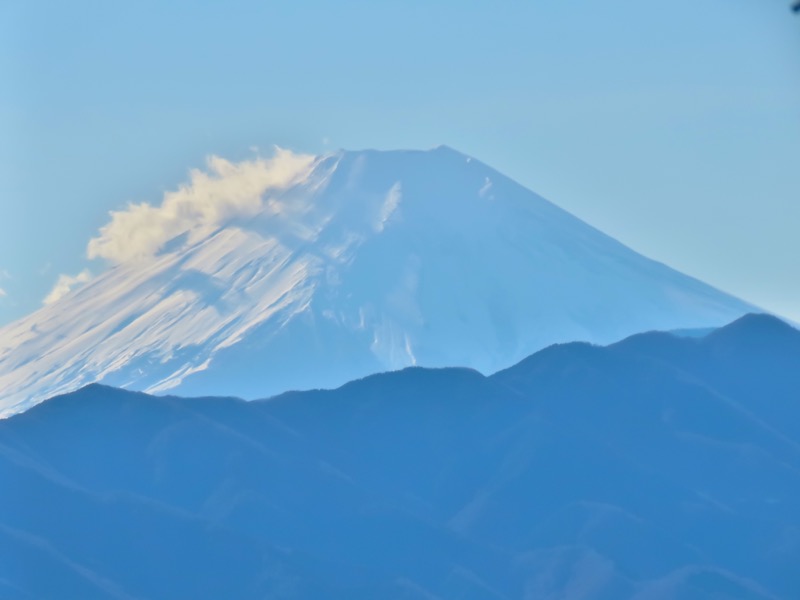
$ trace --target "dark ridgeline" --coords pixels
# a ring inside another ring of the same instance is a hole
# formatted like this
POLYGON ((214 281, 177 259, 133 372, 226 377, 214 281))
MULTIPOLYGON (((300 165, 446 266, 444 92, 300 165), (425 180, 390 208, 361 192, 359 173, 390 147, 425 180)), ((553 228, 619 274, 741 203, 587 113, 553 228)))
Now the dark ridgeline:
POLYGON ((0 423, 0 598, 394 598, 739 599, 798 598, 800 578, 800 332, 770 316, 750 315, 699 339, 649 332, 605 348, 576 343, 551 347, 490 378, 467 369, 413 369, 365 378, 333 391, 290 393, 268 401, 160 398, 95 385, 52 400, 0 423))

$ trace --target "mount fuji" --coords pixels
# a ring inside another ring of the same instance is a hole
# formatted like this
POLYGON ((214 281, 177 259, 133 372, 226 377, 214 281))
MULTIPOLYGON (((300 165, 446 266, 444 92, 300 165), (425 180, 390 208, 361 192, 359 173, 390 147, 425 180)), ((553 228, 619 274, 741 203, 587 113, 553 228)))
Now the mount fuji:
POLYGON ((444 146, 428 151, 342 151, 314 158, 280 151, 275 159, 236 163, 210 158, 207 172, 193 171, 190 183, 166 195, 161 205, 138 204, 116 213, 89 246, 89 255, 112 264, 89 282, 0 330, 0 416, 18 413, 48 397, 94 382, 153 393, 263 397, 290 389, 332 387, 367 374, 417 365, 432 367, 459 365, 492 374, 551 344, 576 340, 605 344, 644 330, 717 327, 757 308, 635 252, 482 163, 444 146))

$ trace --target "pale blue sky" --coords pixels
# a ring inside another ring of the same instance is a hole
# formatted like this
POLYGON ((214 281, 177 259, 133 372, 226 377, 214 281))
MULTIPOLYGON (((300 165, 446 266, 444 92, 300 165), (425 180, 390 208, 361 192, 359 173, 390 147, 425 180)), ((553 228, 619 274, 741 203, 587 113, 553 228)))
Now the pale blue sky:
POLYGON ((275 144, 315 154, 333 148, 428 148, 444 143, 479 158, 637 250, 773 311, 800 321, 800 19, 789 12, 789 0, 543 1, 259 2, 54 2, 0 1, 0 299, 0 325, 37 308, 60 274, 104 267, 85 258, 86 243, 107 220, 107 212, 131 201, 157 202, 212 152, 234 160, 275 144))

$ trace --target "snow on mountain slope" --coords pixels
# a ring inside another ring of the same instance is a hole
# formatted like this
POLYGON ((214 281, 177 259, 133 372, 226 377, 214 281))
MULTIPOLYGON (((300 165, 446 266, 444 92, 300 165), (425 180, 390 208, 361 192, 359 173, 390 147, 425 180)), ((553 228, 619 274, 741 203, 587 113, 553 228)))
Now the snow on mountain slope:
POLYGON ((643 330, 718 326, 752 310, 752 306, 636 253, 483 164, 444 146, 430 151, 340 152, 316 158, 288 155, 288 170, 262 160, 236 165, 212 158, 209 174, 193 171, 191 184, 165 196, 162 206, 135 205, 117 213, 89 247, 90 256, 108 259, 115 264, 87 284, 25 318, 0 329, 0 415, 14 414, 48 397, 94 381, 144 391, 264 397, 287 389, 330 387, 373 372, 418 364, 426 366, 462 365, 493 373, 554 342, 577 340, 606 343, 643 330))

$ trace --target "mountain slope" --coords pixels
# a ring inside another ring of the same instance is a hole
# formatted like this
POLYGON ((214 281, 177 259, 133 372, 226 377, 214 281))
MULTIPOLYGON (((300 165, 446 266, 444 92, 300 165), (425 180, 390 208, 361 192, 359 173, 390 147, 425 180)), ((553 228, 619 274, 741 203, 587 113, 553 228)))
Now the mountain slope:
POLYGON ((239 598, 510 598, 758 600, 795 598, 800 581, 796 567, 800 554, 800 437, 774 419, 772 400, 786 402, 784 418, 798 422, 800 389, 795 362, 776 362, 764 372, 763 359, 800 347, 800 333, 773 318, 748 317, 700 340, 648 333, 605 348, 573 343, 549 348, 490 378, 468 369, 409 369, 354 381, 337 390, 289 393, 268 401, 244 402, 236 399, 155 397, 93 385, 0 422, 0 537, 0 588, 8 598, 216 598, 222 590, 239 598), (726 390, 719 369, 738 364, 737 378, 750 384, 726 390))
MULTIPOLYGON (((204 216, 214 207, 215 220, 186 225, 188 217, 171 215, 162 229, 176 235, 165 243, 149 240, 159 208, 130 208, 143 223, 121 240, 108 239, 124 220, 117 214, 90 247, 91 255, 112 257, 119 262, 83 287, 0 331, 0 382, 3 415, 15 413, 49 396, 95 382, 156 393, 171 390, 186 394, 233 394, 248 398, 261 397, 287 390, 334 386, 366 374, 418 364, 431 367, 465 365, 490 374, 552 343, 577 339, 604 344, 643 330, 718 326, 751 310, 751 306, 634 252, 476 160, 442 146, 432 151, 341 152, 304 162, 281 186, 253 187, 247 178, 246 212, 229 213, 228 200, 242 191, 226 184, 227 162, 214 177, 193 175, 193 186, 175 193, 201 195, 200 185, 218 185, 202 197, 204 216)), ((168 196, 163 209, 182 215, 198 207, 173 209, 168 196)))

